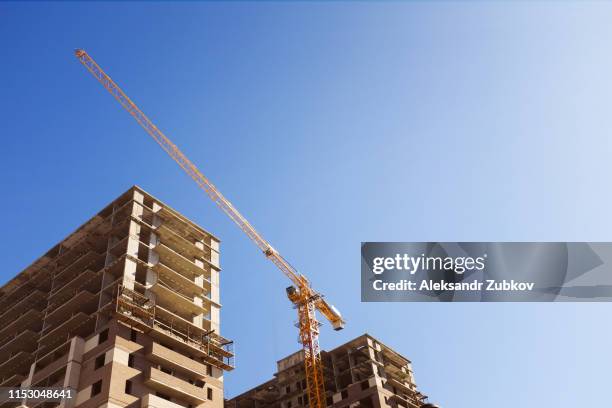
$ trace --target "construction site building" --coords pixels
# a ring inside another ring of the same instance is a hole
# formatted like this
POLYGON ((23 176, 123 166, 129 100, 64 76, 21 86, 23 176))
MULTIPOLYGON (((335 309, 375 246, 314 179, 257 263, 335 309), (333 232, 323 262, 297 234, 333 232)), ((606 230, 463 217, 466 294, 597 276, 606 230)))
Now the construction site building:
MULTIPOLYGON (((328 407, 340 408, 419 408, 427 404, 427 397, 417 390, 410 361, 372 336, 365 334, 330 351, 322 351, 324 366, 325 387, 328 407)), ((304 408, 309 406, 304 370, 303 351, 299 351, 277 362, 277 372, 272 379, 252 389, 225 402, 225 408, 304 408)))
POLYGON ((136 408, 169 408, 194 407, 223 408, 223 372, 233 369, 232 342, 220 336, 219 257, 219 240, 211 234, 135 185, 7 283, 0 290, 0 387, 62 387, 74 390, 74 397, 58 402, 24 400, 19 403, 0 401, 5 406, 22 404, 28 407, 109 408, 130 406, 136 408))

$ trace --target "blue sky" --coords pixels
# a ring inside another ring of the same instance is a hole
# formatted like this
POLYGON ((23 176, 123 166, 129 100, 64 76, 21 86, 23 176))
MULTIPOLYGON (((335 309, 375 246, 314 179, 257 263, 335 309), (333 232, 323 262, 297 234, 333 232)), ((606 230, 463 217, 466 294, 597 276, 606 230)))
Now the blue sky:
POLYGON ((222 333, 236 341, 237 369, 226 376, 226 391, 230 397, 272 376, 276 360, 298 349, 295 315, 283 291, 288 282, 145 134, 72 56, 73 48, 85 48, 153 120, 170 136, 280 252, 294 264, 344 313, 349 323, 343 333, 323 329, 322 346, 329 349, 366 331, 412 359, 419 387, 445 408, 610 406, 609 369, 612 364, 611 304, 361 304, 359 288, 360 241, 501 241, 505 240, 610 241, 612 236, 610 177, 611 135, 612 3, 564 2, 428 2, 240 3, 0 3, 1 90, 0 115, 3 233, 0 239, 1 281, 9 279, 131 185, 138 184, 222 238, 222 333))

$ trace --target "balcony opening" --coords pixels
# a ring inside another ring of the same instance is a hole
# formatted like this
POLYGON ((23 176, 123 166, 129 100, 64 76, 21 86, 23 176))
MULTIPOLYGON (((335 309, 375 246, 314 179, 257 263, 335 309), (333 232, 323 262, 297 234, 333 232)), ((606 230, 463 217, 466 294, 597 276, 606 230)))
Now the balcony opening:
POLYGON ((92 397, 101 393, 102 387, 102 380, 100 380, 93 384, 92 383, 91 393, 91 397, 92 397))
POLYGON ((128 380, 126 380, 125 385, 125 394, 132 395, 132 381, 128 380))
POLYGON ((96 356, 94 367, 95 371, 96 370, 104 366, 105 364, 105 353, 102 353, 102 354, 97 357, 96 356))
POLYGON ((99 337, 98 344, 102 344, 104 342, 108 340, 109 330, 108 328, 101 332, 100 331, 99 337))

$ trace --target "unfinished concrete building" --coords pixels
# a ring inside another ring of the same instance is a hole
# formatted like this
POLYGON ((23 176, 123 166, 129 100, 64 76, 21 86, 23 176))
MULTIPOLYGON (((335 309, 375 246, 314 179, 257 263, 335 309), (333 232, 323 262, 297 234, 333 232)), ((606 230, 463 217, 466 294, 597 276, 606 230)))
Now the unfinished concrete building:
MULTIPOLYGON (((21 401, 29 407, 68 407, 91 408, 105 407, 164 408, 198 407, 223 408, 223 372, 233 368, 232 342, 220 336, 219 261, 219 239, 136 186, 118 198, 10 281, 0 289, 0 387, 69 387, 75 390, 75 398, 54 402, 21 401)), ((3 401, 4 405, 19 405, 3 401)))
MULTIPOLYGON (((410 361, 369 334, 365 334, 331 351, 322 351, 322 356, 325 367, 325 386, 327 397, 327 406, 336 408, 421 408, 427 403, 427 397, 419 392, 416 387, 410 361)), ((272 379, 244 393, 226 401, 226 408, 303 408, 309 406, 304 371, 303 352, 299 351, 277 362, 277 372, 272 379)))

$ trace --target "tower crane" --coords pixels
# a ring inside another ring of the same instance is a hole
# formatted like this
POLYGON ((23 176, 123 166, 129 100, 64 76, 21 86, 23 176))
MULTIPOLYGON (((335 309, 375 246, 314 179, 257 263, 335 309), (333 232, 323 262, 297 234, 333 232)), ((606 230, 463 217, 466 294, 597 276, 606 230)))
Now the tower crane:
POLYGON ((303 347, 307 392, 311 408, 325 408, 326 403, 322 362, 318 338, 320 325, 316 315, 317 310, 327 319, 335 330, 341 330, 346 322, 336 308, 325 300, 322 294, 313 289, 308 279, 300 273, 284 258, 270 244, 240 213, 232 204, 213 184, 179 149, 130 99, 120 88, 84 50, 78 48, 74 54, 80 62, 104 87, 181 168, 187 173, 220 209, 237 225, 278 269, 288 277, 292 284, 286 291, 288 298, 296 307, 298 314, 298 324, 300 341, 303 347))

